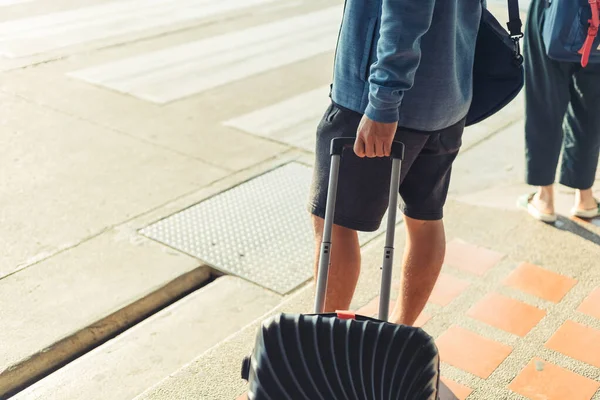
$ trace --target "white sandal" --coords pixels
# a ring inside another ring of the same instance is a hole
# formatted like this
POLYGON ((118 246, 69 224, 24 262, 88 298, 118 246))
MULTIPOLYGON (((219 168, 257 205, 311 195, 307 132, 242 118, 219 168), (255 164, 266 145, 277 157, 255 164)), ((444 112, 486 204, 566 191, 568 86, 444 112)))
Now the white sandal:
POLYGON ((538 209, 531 203, 536 193, 532 193, 528 195, 521 196, 518 201, 518 206, 527 210, 530 215, 537 220, 547 223, 553 223, 557 221, 557 216, 555 213, 551 214, 542 212, 538 209))
POLYGON ((597 206, 596 208, 585 210, 581 210, 576 208, 572 208, 571 210, 571 214, 576 217, 586 219, 591 219, 595 218, 600 217, 600 202, 596 199, 597 206))

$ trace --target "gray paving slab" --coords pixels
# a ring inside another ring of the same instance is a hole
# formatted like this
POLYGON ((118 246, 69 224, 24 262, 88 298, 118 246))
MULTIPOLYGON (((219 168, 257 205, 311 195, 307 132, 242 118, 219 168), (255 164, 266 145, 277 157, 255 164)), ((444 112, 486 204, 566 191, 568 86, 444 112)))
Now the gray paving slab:
POLYGON ((461 149, 461 155, 491 137, 495 134, 505 129, 522 119, 524 113, 523 92, 496 114, 479 123, 466 128, 463 137, 463 141, 461 149))
POLYGON ((519 120, 511 125, 495 133, 482 142, 473 150, 459 154, 452 171, 452 180, 449 193, 452 196, 464 195, 507 184, 523 182, 524 178, 525 162, 523 120, 519 120))
MULTIPOLYGON (((514 183, 485 189, 480 191, 459 196, 456 199, 465 203, 508 210, 515 210, 519 198, 527 194, 535 192, 536 188, 523 183, 514 183)), ((556 213, 564 218, 571 218, 571 210, 574 204, 574 190, 559 185, 555 186, 555 207, 556 213)), ((600 219, 597 218, 592 220, 586 221, 590 228, 596 227, 600 227, 600 219)), ((594 185, 594 195, 600 199, 600 181, 594 185)))
POLYGON ((0 145, 4 150, 0 163, 0 191, 1 205, 0 246, 3 250, 3 256, 0 260, 0 277, 78 243, 82 240, 225 176, 228 172, 197 160, 151 144, 141 142, 119 133, 12 96, 0 94, 0 145))
POLYGON ((206 267, 190 280, 176 284, 167 294, 161 293, 119 316, 112 314, 149 295, 183 275, 197 269, 200 265, 199 261, 165 247, 125 230, 111 230, 74 248, 0 280, 0 395, 23 379, 30 377, 62 360, 67 359, 90 345, 106 339, 106 335, 125 326, 169 299, 169 295, 176 296, 207 279, 209 275, 206 267), (37 353, 42 355, 37 359, 29 359, 18 371, 12 368, 37 353), (114 315, 98 326, 93 325, 111 315, 114 315))
POLYGON ((135 218, 115 228, 131 233, 138 232, 155 223, 196 205, 242 184, 267 172, 278 168, 289 163, 296 162, 306 165, 311 165, 309 161, 304 158, 307 153, 296 150, 289 150, 265 161, 243 170, 234 172, 208 185, 200 187, 196 190, 189 193, 135 218))
POLYGON ((192 361, 195 356, 204 352, 276 306, 281 297, 239 278, 224 276, 168 307, 139 324, 47 377, 15 396, 14 400, 36 399, 87 400, 130 400, 160 380, 192 361))

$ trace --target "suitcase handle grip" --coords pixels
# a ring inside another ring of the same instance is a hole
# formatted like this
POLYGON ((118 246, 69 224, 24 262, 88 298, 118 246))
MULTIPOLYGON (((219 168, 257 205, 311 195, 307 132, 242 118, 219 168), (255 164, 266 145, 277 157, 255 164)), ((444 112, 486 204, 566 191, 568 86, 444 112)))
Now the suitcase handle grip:
MULTIPOLYGON (((352 148, 354 144, 356 139, 353 137, 338 137, 331 140, 330 155, 332 156, 337 155, 341 156, 344 149, 348 148, 352 148)), ((391 154, 391 158, 403 160, 404 156, 404 143, 397 141, 392 142, 391 154)))

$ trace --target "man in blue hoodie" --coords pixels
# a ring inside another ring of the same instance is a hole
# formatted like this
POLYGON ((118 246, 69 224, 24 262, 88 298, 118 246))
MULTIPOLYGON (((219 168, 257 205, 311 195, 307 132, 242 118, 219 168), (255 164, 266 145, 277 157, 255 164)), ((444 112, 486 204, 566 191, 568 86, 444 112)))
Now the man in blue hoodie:
POLYGON ((331 139, 340 136, 356 137, 354 151, 346 153, 340 167, 338 194, 332 239, 331 261, 325 306, 326 312, 349 308, 359 275, 361 259, 357 231, 376 231, 387 208, 391 164, 389 156, 392 140, 402 141, 406 146, 401 179, 400 194, 407 235, 400 294, 389 322, 412 325, 423 309, 439 276, 445 253, 445 233, 442 218, 449 185, 452 164, 459 151, 467 113, 470 107, 472 95, 472 73, 476 40, 482 12, 482 0, 346 0, 334 65, 334 75, 330 96, 332 100, 317 129, 316 157, 309 209, 313 216, 318 255, 322 238, 330 162, 329 149, 331 139))

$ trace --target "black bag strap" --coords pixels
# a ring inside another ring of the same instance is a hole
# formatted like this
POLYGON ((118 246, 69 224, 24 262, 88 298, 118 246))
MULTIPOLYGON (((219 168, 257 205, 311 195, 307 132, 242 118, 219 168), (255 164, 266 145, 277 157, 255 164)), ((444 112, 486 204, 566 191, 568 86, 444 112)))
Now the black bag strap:
POLYGON ((508 0, 509 21, 507 25, 510 35, 514 39, 512 40, 517 40, 523 37, 522 26, 522 22, 520 16, 519 4, 518 0, 508 0))

